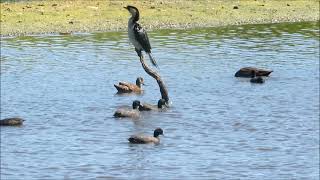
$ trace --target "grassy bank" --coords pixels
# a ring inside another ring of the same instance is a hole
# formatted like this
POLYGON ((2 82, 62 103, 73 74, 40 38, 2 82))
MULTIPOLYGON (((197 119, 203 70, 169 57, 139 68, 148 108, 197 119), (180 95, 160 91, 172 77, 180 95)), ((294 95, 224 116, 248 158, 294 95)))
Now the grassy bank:
POLYGON ((1 0, 1 36, 34 34, 68 32, 87 32, 110 31, 121 31, 126 29, 129 15, 127 11, 122 7, 130 4, 136 6, 141 12, 141 23, 146 29, 175 28, 209 27, 242 24, 270 23, 285 22, 308 21, 319 21, 319 0, 298 0, 294 1, 278 0, 268 0, 226 1, 222 0, 190 1, 183 0, 129 1, 93 0, 67 0, 26 1, 14 2, 1 0))

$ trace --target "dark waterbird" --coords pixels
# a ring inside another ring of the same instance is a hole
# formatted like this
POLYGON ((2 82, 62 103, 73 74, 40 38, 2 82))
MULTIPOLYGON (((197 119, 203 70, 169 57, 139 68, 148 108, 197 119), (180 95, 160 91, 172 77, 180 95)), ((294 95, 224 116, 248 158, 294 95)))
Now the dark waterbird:
POLYGON ((139 118, 140 114, 139 111, 140 101, 133 101, 132 105, 132 109, 125 109, 123 108, 117 109, 113 116, 117 118, 127 117, 132 118, 139 118))
POLYGON ((265 82, 265 81, 261 76, 257 76, 256 73, 256 71, 252 70, 251 73, 251 77, 250 82, 253 83, 257 83, 261 84, 265 82))
POLYGON ((25 120, 17 117, 13 117, 15 118, 7 118, 0 120, 0 126, 17 126, 22 125, 25 120))
POLYGON ((152 143, 156 144, 160 143, 160 140, 159 135, 163 135, 163 130, 160 128, 158 128, 154 130, 154 135, 152 136, 142 135, 144 134, 137 135, 133 135, 129 138, 128 139, 129 142, 135 144, 143 144, 152 143))
POLYGON ((252 67, 246 67, 242 68, 235 73, 235 77, 240 77, 251 78, 252 76, 252 71, 255 71, 257 77, 258 76, 268 76, 274 71, 270 70, 263 69, 252 67))
POLYGON ((142 57, 142 51, 145 51, 148 55, 150 59, 150 60, 155 67, 158 67, 156 62, 151 52, 151 47, 147 33, 138 22, 140 17, 140 15, 139 11, 136 7, 132 6, 123 7, 128 10, 131 15, 131 16, 128 22, 128 34, 130 42, 134 45, 135 49, 135 50, 140 58, 142 57))
POLYGON ((166 101, 163 99, 161 99, 159 100, 157 105, 154 105, 146 103, 140 103, 139 110, 140 111, 157 111, 163 109, 167 107, 166 101))
POLYGON ((142 77, 138 77, 136 80, 136 84, 134 84, 126 82, 120 81, 118 85, 114 84, 114 86, 118 91, 118 93, 140 93, 144 90, 142 90, 142 85, 144 85, 144 79, 142 77))

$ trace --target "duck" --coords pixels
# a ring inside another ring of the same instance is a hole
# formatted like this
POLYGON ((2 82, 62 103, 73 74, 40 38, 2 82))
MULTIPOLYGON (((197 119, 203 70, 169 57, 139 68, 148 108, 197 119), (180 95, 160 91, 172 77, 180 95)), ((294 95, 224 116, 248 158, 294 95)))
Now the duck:
POLYGON ((146 144, 150 143, 159 144, 160 142, 159 134, 160 135, 164 135, 163 132, 164 131, 160 128, 156 128, 154 131, 154 135, 153 136, 149 136, 141 134, 139 135, 133 135, 128 138, 128 141, 133 144, 146 144))
POLYGON ((151 47, 148 36, 146 31, 138 22, 140 18, 140 14, 138 9, 135 7, 129 5, 123 8, 127 9, 131 16, 128 21, 128 35, 130 42, 134 45, 136 53, 140 58, 141 59, 143 55, 142 56, 142 51, 145 51, 148 55, 151 62, 154 66, 158 68, 156 61, 151 52, 151 47))
POLYGON ((124 108, 117 109, 113 116, 117 118, 129 117, 130 118, 139 118, 140 114, 139 111, 140 101, 136 101, 138 100, 134 101, 133 101, 132 105, 132 109, 122 109, 124 108))
POLYGON ((17 126, 22 125, 25 120, 21 118, 15 117, 11 118, 7 118, 0 120, 0 126, 17 126))
POLYGON ((261 76, 257 76, 256 73, 256 71, 252 70, 251 73, 251 77, 250 82, 253 83, 257 83, 261 84, 265 82, 265 81, 261 76))
POLYGON ((114 86, 118 91, 118 93, 140 93, 144 90, 142 90, 142 85, 144 85, 144 79, 142 77, 138 77, 136 80, 136 84, 128 83, 129 82, 124 82, 120 81, 118 85, 116 84, 114 84, 114 86))
POLYGON ((255 71, 257 76, 268 76, 274 71, 270 70, 263 69, 252 67, 245 67, 243 68, 242 68, 236 72, 234 76, 237 77, 241 77, 250 78, 251 76, 251 72, 254 71, 255 71))
POLYGON ((154 105, 146 103, 141 104, 140 102, 139 111, 155 111, 163 109, 167 106, 166 101, 163 99, 161 99, 159 100, 157 105, 154 105))

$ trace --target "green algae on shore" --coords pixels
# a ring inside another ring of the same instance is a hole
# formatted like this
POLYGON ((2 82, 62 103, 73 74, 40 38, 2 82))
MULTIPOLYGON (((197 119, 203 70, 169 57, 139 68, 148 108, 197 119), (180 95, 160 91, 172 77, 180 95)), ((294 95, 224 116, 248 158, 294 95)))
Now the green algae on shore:
POLYGON ((15 2, 9 1, 1 2, 1 36, 56 33, 85 32, 114 31, 125 31, 129 14, 123 7, 129 4, 138 7, 141 12, 141 23, 147 29, 180 28, 205 27, 221 26, 243 24, 277 23, 282 22, 313 21, 319 21, 319 0, 298 0, 294 1, 286 0, 282 1, 276 0, 265 1, 261 0, 235 1, 220 1, 216 0, 198 1, 191 1, 177 0, 173 1, 167 0, 145 1, 129 1, 93 0, 89 1, 83 0, 75 0, 61 1, 57 0, 49 1, 32 1, 21 1, 15 2))

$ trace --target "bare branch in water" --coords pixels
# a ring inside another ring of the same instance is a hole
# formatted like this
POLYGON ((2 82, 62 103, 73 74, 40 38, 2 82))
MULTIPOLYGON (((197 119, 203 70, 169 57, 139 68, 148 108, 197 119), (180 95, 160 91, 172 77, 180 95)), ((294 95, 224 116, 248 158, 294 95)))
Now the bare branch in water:
POLYGON ((150 68, 148 66, 144 61, 144 57, 142 56, 140 57, 140 61, 142 65, 142 66, 147 73, 148 74, 156 80, 159 86, 162 99, 164 99, 168 105, 169 103, 169 98, 167 89, 163 81, 158 73, 150 68))

